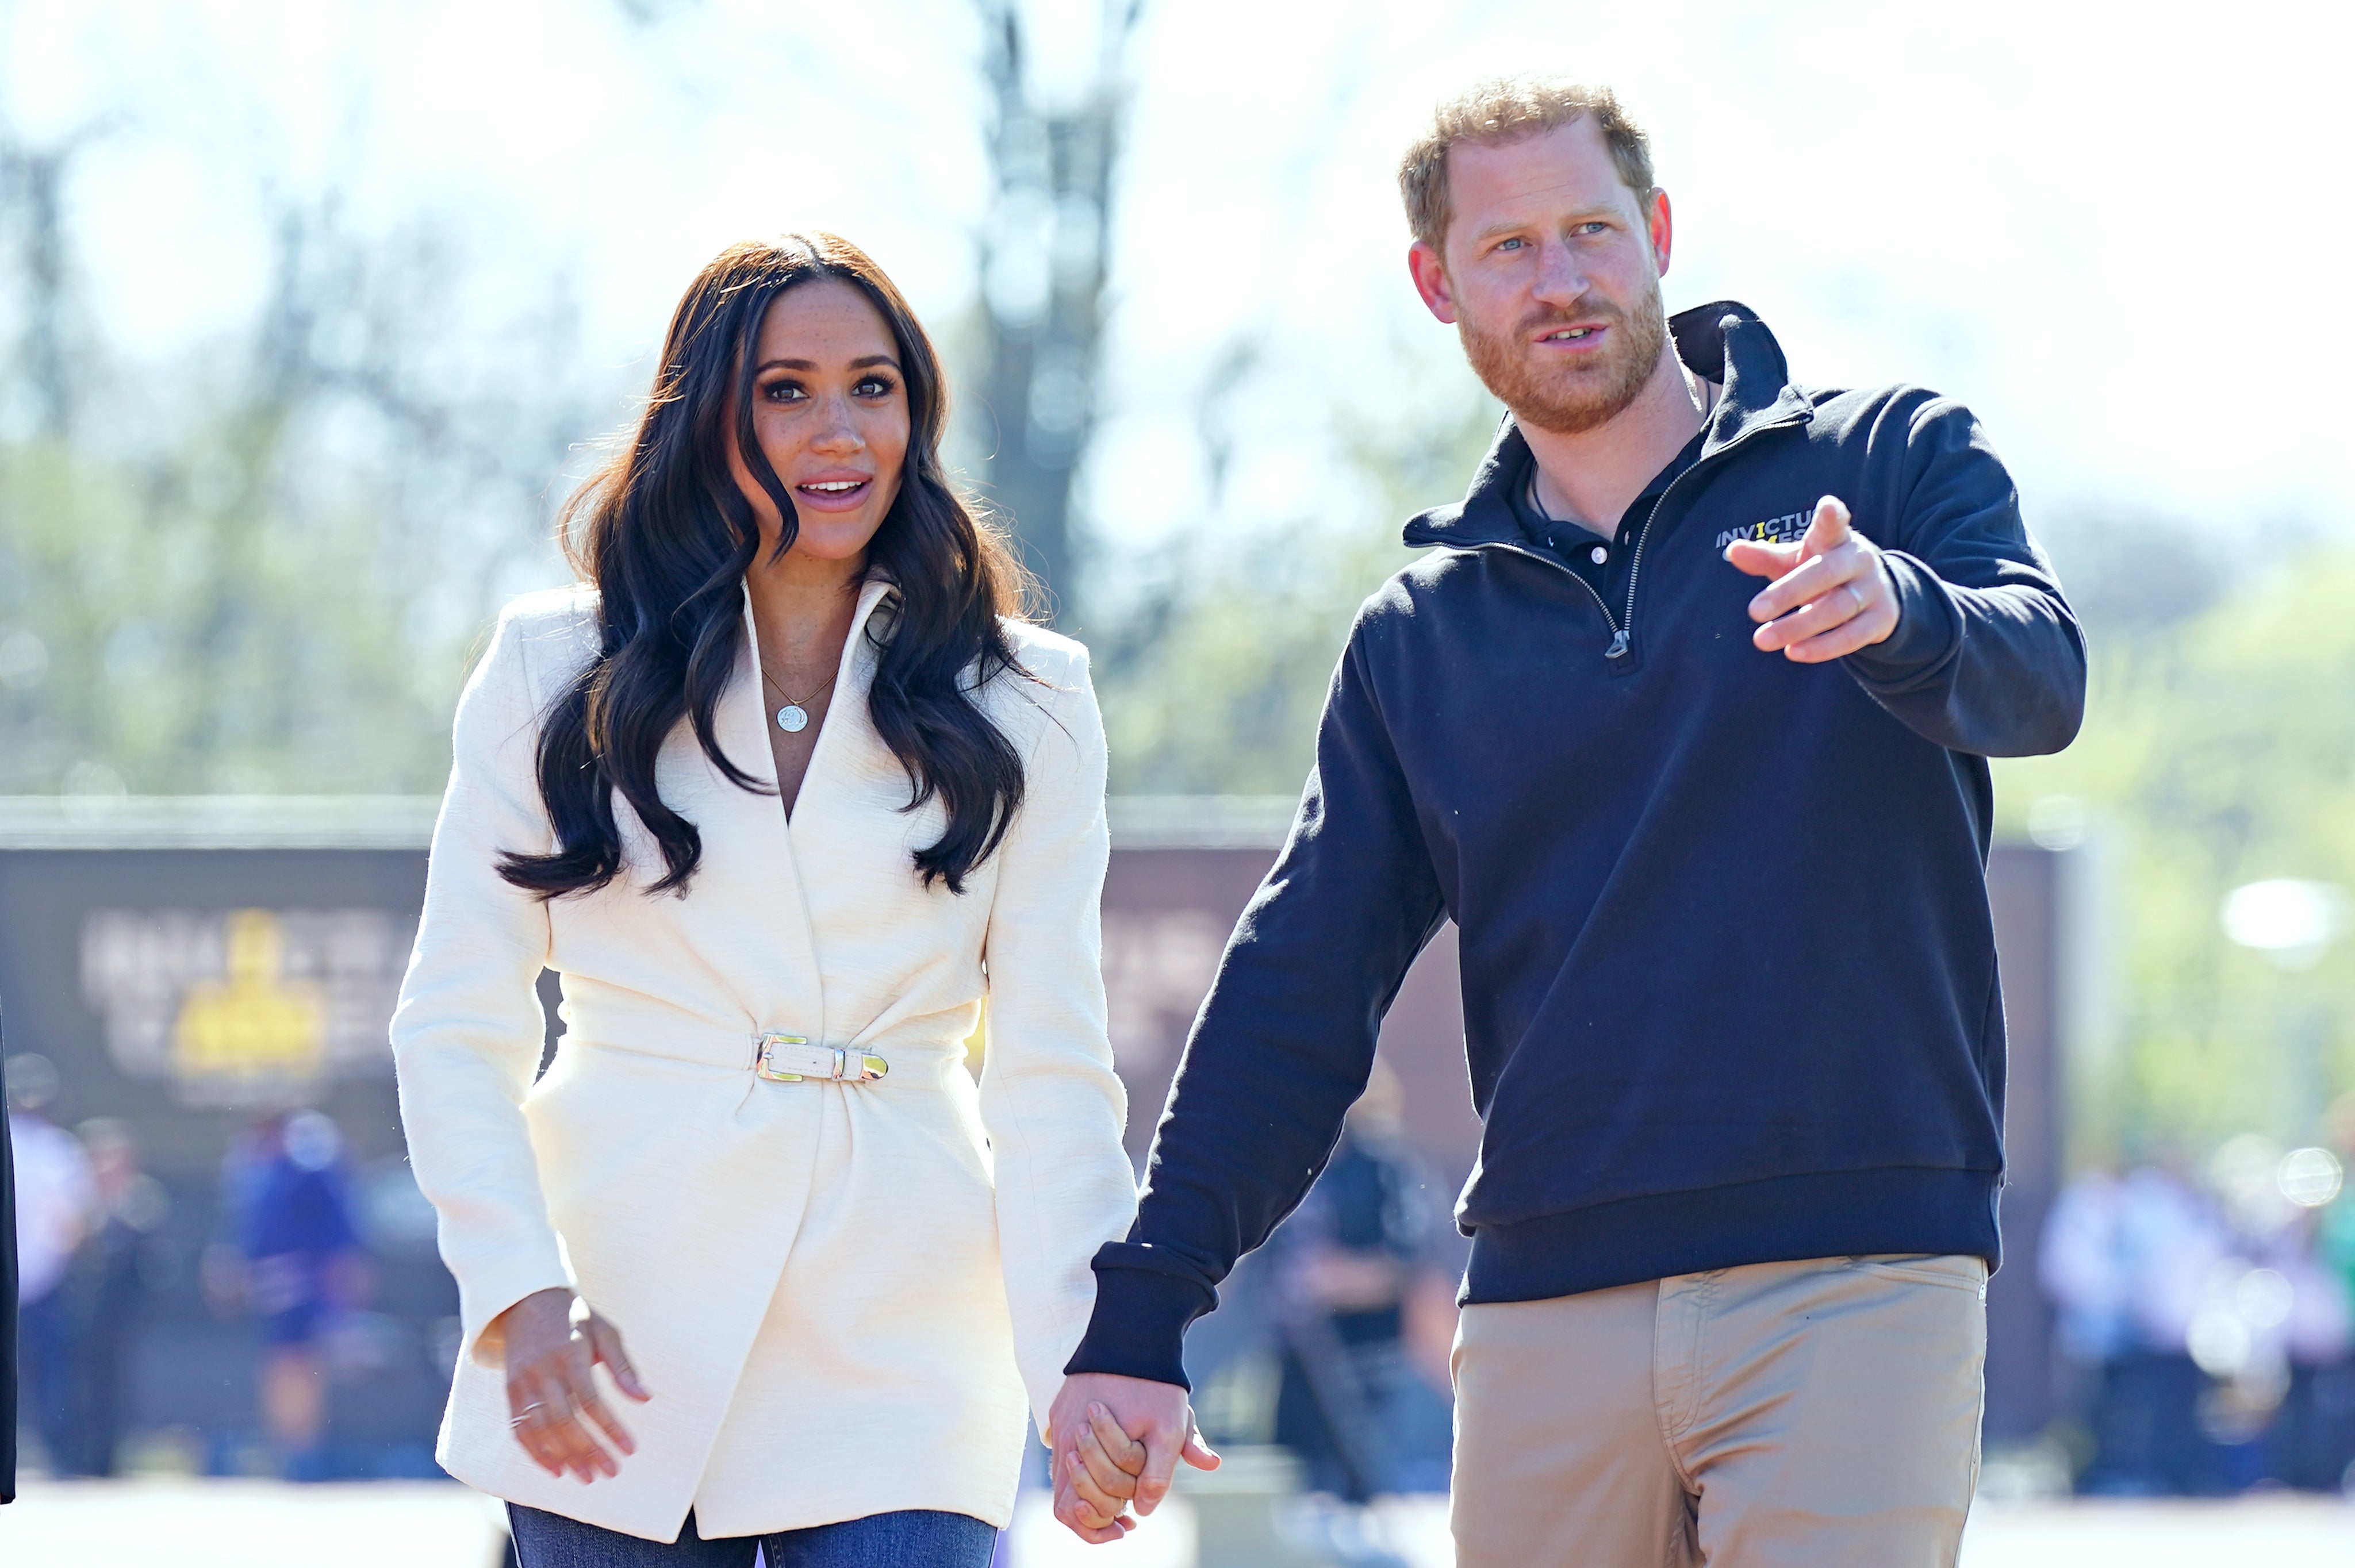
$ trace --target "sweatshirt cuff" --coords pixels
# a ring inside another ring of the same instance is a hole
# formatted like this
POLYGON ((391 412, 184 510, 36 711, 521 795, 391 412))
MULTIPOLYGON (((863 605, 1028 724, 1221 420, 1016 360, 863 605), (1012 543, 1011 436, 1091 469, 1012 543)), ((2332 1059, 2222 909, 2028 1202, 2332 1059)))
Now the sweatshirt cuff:
POLYGON ((1908 688, 1943 668, 1957 655, 1963 627, 1945 584, 1926 564, 1905 553, 1884 549, 1880 557, 1894 590, 1899 610, 1898 623, 1888 639, 1848 655, 1846 661, 1855 676, 1870 690, 1891 691, 1908 688))
POLYGON ((1064 1370, 1067 1375, 1087 1372, 1110 1373, 1168 1383, 1190 1390, 1181 1354, 1185 1331, 1193 1320, 1216 1308, 1216 1294, 1136 1244, 1113 1243, 1101 1249, 1092 1266, 1097 1279, 1095 1304, 1087 1331, 1064 1370))

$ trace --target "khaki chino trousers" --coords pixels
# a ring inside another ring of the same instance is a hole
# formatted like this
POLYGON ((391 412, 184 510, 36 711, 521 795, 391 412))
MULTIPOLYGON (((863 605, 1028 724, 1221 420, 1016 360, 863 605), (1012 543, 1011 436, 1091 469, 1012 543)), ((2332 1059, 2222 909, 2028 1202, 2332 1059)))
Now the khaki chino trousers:
POLYGON ((1467 1306, 1455 1339, 1456 1443, 1451 1517, 1459 1568, 1948 1568, 1955 1563, 1978 1466, 1987 1269, 1979 1258, 1871 1255, 1733 1267, 1540 1301, 1467 1306))

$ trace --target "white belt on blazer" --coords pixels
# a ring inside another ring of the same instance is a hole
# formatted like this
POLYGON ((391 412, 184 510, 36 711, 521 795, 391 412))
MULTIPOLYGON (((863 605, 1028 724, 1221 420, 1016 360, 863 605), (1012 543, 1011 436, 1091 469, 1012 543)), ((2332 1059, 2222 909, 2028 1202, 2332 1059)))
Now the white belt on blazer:
POLYGON ((874 1081, 887 1075, 890 1066, 883 1057, 855 1049, 812 1044, 805 1037, 774 1033, 755 1035, 755 1073, 772 1082, 799 1082, 810 1079, 855 1083, 874 1081))

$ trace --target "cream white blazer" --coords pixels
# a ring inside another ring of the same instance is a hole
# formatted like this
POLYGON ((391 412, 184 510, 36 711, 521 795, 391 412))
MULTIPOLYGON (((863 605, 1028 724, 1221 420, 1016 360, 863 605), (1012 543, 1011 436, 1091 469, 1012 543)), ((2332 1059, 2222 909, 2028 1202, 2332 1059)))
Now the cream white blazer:
MULTIPOLYGON (((540 715, 595 650, 591 598, 568 589, 513 602, 458 705, 453 771, 434 834, 421 926, 391 1030, 408 1147, 461 1295, 464 1340, 437 1453, 452 1475, 496 1496, 651 1540, 672 1541, 691 1505, 706 1539, 778 1531, 914 1508, 1009 1520, 1028 1410, 1045 1416, 1092 1307, 1092 1254, 1129 1227, 1135 1203, 1099 965, 1099 900, 1107 856, 1104 740, 1082 646, 1046 630, 1008 623, 1018 658, 1039 679, 1001 676, 979 700, 1027 760, 1027 798, 999 851, 956 894, 920 885, 909 857, 942 831, 938 805, 910 813, 908 777, 870 725, 867 696, 895 600, 877 583, 864 590, 823 729, 793 814, 721 777, 682 722, 658 759, 661 797, 700 829, 704 858, 685 896, 646 894, 663 863, 643 825, 617 796, 628 870, 604 891, 540 902, 496 876, 497 853, 554 847, 533 772, 540 715), (653 1400, 610 1399, 639 1444, 615 1477, 588 1486, 542 1471, 512 1437, 499 1350, 484 1327, 526 1294, 570 1286, 616 1325, 653 1400), (884 1057, 889 1075, 873 1082, 774 1082, 755 1075, 756 1036, 773 1031, 884 1057), (549 1071, 534 1082, 545 1030, 533 985, 543 966, 561 973, 567 1030, 549 1071), (964 1064, 986 1000, 988 1044, 979 1087, 964 1064)), ((748 602, 742 652, 715 715, 719 746, 749 775, 774 782, 748 602)))

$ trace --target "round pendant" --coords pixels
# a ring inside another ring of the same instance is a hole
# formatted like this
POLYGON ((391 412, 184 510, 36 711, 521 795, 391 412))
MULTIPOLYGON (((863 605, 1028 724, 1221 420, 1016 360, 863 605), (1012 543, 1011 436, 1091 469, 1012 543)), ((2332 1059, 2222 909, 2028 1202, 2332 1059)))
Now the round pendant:
POLYGON ((796 733, 807 726, 809 715, 802 706, 792 703, 778 708, 775 716, 776 723, 781 729, 790 733, 796 733))

